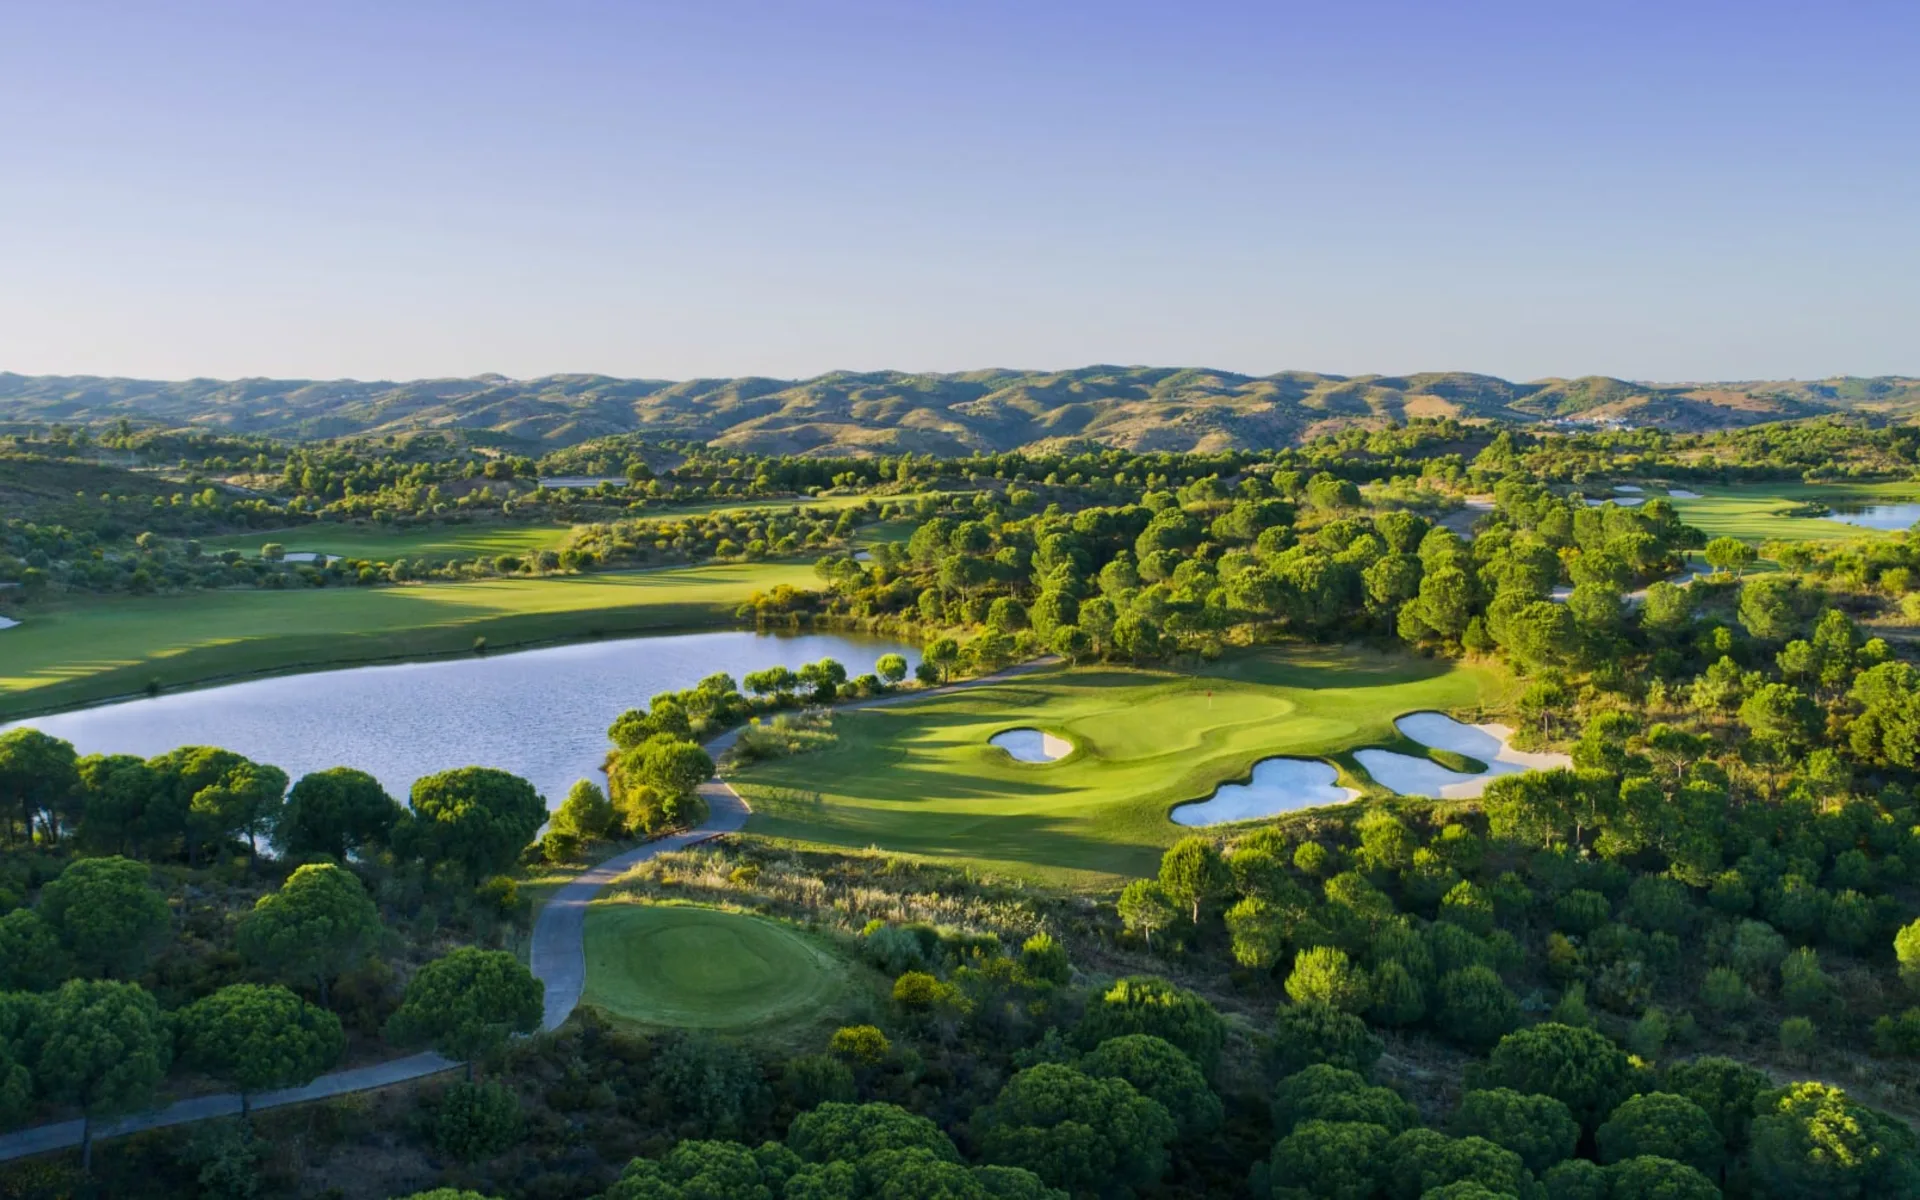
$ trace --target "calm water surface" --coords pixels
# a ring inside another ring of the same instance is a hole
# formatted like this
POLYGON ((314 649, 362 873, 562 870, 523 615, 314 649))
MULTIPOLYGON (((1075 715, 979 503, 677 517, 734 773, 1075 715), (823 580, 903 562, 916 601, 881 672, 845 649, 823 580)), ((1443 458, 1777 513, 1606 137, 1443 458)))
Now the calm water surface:
POLYGON ((1903 531, 1920 521, 1920 502, 1902 501, 1882 502, 1835 502, 1830 505, 1831 515, 1829 519, 1839 522, 1879 531, 1903 531))
POLYGON ((466 765, 495 766, 526 778, 556 807, 574 781, 595 776, 609 744, 605 730, 623 710, 646 704, 654 694, 688 688, 710 673, 724 671, 735 677, 777 664, 795 668, 826 656, 837 659, 853 677, 871 671, 880 656, 898 651, 915 664, 918 654, 882 639, 829 634, 779 636, 749 632, 721 632, 604 641, 436 662, 370 666, 256 680, 19 721, 70 741, 82 754, 115 752, 152 756, 186 744, 212 744, 279 767, 294 779, 315 770, 346 764, 374 774, 391 794, 403 800, 416 777, 466 765))

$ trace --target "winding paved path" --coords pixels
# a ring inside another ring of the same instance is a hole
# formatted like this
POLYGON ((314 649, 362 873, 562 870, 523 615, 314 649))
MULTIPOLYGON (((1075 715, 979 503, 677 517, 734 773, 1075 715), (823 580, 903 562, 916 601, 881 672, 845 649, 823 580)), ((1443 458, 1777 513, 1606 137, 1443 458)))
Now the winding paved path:
MULTIPOLYGON (((556 891, 536 917, 529 952, 531 971, 545 984, 544 1030, 554 1030, 566 1021, 580 1000, 585 981, 584 922, 589 905, 603 888, 641 862, 743 829, 751 810, 730 785, 716 777, 701 785, 698 792, 707 805, 708 818, 700 827, 654 840, 590 868, 556 891)), ((251 1099, 253 1110, 274 1108, 390 1086, 456 1069, 461 1065, 430 1051, 375 1064, 329 1073, 303 1087, 259 1094, 251 1099)), ((240 1096, 234 1092, 185 1099, 159 1110, 98 1122, 92 1134, 95 1140, 241 1113, 240 1096)), ((83 1123, 77 1119, 34 1126, 0 1135, 0 1162, 80 1146, 83 1123)), ((1045 657, 992 675, 935 688, 902 692, 837 706, 845 710, 903 703, 998 681, 1051 665, 1059 660, 1045 657)), ((716 760, 738 739, 742 729, 734 728, 709 741, 705 747, 716 760)))

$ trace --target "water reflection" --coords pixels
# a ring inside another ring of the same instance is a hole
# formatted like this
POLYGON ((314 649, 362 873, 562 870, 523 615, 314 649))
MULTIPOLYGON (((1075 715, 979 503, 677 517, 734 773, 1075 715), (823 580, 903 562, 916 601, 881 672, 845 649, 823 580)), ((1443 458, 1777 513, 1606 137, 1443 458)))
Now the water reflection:
POLYGON ((524 776, 556 807, 575 780, 595 775, 608 745, 605 730, 623 710, 646 704, 656 693, 685 689, 713 672, 728 672, 738 683, 744 674, 777 664, 794 668, 826 656, 844 663, 851 677, 871 671, 880 656, 896 652, 918 661, 908 649, 880 639, 832 634, 778 636, 743 632, 720 632, 602 641, 438 662, 370 666, 256 680, 19 721, 72 742, 81 753, 112 752, 152 756, 185 744, 213 744, 282 768, 293 778, 323 768, 347 764, 371 772, 399 799, 419 776, 467 764, 496 767, 524 776))

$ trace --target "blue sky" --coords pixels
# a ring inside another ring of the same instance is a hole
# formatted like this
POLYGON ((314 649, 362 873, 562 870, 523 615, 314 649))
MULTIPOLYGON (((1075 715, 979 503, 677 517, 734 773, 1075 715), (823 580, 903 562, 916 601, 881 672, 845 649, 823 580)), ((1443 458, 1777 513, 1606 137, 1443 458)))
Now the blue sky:
POLYGON ((1522 378, 1595 373, 1673 381, 1920 371, 1920 9, 1897 3, 1295 3, 549 2, 96 3, 0 3, 0 370, 174 376, 380 377, 588 371, 655 377, 1139 363, 1362 373, 1463 368, 1522 378))

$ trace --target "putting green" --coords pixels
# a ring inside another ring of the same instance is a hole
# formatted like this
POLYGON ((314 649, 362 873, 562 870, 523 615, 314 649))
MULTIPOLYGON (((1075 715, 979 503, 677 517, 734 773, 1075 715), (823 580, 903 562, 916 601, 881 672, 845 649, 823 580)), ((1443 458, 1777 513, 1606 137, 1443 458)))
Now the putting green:
POLYGON ((827 947, 778 922, 756 916, 698 907, 615 903, 592 905, 586 918, 585 943, 587 971, 584 1001, 624 1020, 648 1026, 744 1031, 805 1019, 835 1003, 849 983, 846 965, 827 947))
POLYGON ((1392 718, 1416 710, 1460 711, 1498 702, 1511 682, 1497 670, 1349 648, 1279 647, 1233 654, 1195 673, 1105 667, 1053 668, 912 703, 850 711, 836 717, 837 745, 824 751, 754 764, 730 779, 752 806, 751 833, 850 848, 873 847, 972 863, 1003 873, 1102 887, 1116 877, 1151 873, 1162 849, 1188 831, 1167 818, 1174 804, 1206 798, 1221 783, 1245 778, 1256 760, 1277 755, 1333 759, 1365 746, 1404 747, 1392 718), (1055 764, 1020 763, 989 743, 990 736, 1015 725, 1045 729, 1070 738, 1078 752, 1055 764))

